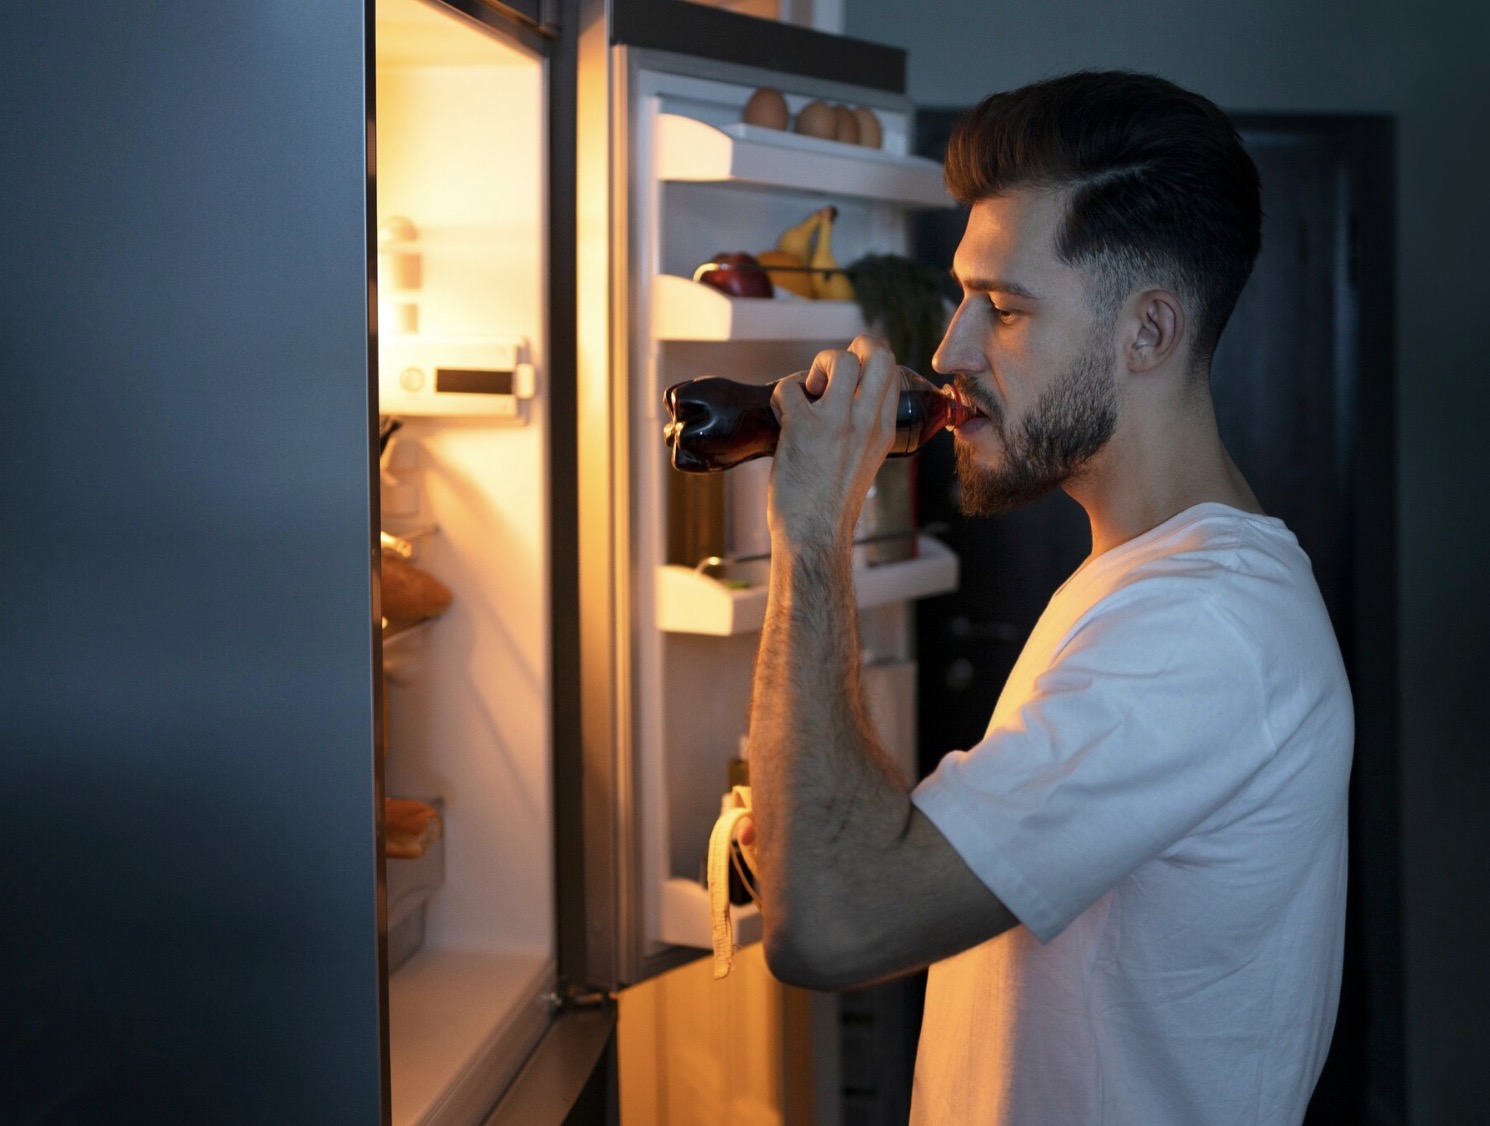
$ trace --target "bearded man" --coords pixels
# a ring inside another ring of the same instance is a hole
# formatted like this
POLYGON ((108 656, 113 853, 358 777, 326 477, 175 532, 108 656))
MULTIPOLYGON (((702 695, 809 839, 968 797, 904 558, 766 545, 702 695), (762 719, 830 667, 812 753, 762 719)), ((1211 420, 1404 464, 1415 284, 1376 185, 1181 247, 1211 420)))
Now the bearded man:
POLYGON ((1283 523, 1266 515, 1219 439, 1209 388, 1209 360, 1260 248, 1258 175, 1227 119, 1210 101, 1152 76, 1088 71, 991 97, 964 116, 948 148, 948 187, 970 210, 952 268, 963 294, 933 362, 982 412, 955 432, 963 502, 970 511, 994 512, 1062 488, 1083 506, 1091 524, 1091 554, 1052 598, 998 699, 982 742, 948 754, 918 787, 899 777, 873 736, 860 690, 850 549, 854 520, 893 435, 895 359, 871 337, 820 355, 802 380, 780 384, 772 402, 783 426, 770 481, 771 583, 756 672, 750 734, 756 848, 768 963, 780 979, 822 989, 854 986, 931 966, 911 1112, 916 1125, 1298 1123, 1327 1054, 1338 1002, 1346 879, 1346 795, 1353 740, 1351 697, 1336 641, 1307 559, 1283 523))

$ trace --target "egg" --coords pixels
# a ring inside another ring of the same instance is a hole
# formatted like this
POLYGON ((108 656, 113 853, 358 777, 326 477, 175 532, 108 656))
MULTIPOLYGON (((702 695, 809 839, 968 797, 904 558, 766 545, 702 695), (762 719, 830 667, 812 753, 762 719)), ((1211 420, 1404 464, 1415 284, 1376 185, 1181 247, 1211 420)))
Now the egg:
POLYGON ((860 136, 858 119, 854 110, 844 105, 836 105, 834 109, 835 121, 835 128, 834 139, 840 142, 851 144, 859 144, 860 136))
POLYGON ((835 138, 837 130, 837 116, 834 107, 825 101, 818 100, 808 103, 797 114, 795 129, 797 133, 820 138, 829 139, 835 138))
POLYGON ((854 112, 858 126, 858 144, 874 148, 881 148, 883 141, 882 126, 877 116, 872 109, 866 106, 860 106, 854 112))
POLYGON ((787 129, 790 118, 787 102, 780 91, 771 87, 761 87, 753 92, 745 105, 742 117, 743 122, 748 125, 781 130, 787 129))

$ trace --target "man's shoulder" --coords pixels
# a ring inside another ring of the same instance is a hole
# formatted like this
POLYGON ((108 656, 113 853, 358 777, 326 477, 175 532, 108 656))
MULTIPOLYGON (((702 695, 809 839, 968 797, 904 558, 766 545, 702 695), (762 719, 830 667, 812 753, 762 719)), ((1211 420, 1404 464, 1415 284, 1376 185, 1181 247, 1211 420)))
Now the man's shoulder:
POLYGON ((1093 607, 1167 609, 1195 604, 1225 609, 1232 601, 1280 606, 1292 603, 1316 604, 1320 596, 1307 555, 1282 521, 1215 506, 1201 506, 1125 546, 1094 578, 1085 597, 1093 607))
POLYGON ((1334 633, 1307 556, 1281 521, 1226 511, 1181 522, 1139 542, 1059 593, 1068 627, 1067 643, 1082 634, 1088 640, 1146 649, 1173 646, 1189 650, 1213 648, 1217 658, 1250 656, 1254 662, 1271 662, 1280 651, 1302 646, 1305 651, 1335 646, 1334 633))

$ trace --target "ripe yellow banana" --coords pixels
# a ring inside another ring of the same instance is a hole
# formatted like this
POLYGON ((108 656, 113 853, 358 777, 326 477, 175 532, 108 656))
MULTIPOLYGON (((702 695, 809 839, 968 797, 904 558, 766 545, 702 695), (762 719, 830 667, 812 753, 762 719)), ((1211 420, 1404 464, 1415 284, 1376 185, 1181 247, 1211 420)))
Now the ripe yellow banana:
POLYGON ((776 249, 786 254, 791 255, 805 264, 811 256, 814 238, 821 220, 822 210, 815 211, 800 223, 786 229, 778 238, 776 249))
POLYGON ((822 300, 851 301, 855 300, 855 289, 847 274, 839 269, 831 248, 832 227, 837 214, 836 208, 828 207, 816 213, 821 217, 816 240, 808 264, 816 271, 820 270, 829 272, 814 272, 810 274, 815 298, 822 300))

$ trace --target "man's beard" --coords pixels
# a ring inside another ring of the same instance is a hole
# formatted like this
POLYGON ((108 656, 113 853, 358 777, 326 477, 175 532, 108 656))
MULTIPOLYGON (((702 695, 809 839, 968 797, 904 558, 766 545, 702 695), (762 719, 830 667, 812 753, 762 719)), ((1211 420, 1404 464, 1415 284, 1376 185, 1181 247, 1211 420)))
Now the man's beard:
POLYGON ((959 440, 956 445, 956 468, 961 487, 960 508, 967 515, 994 515, 1032 502, 1077 476, 1110 439, 1116 427, 1117 408, 1115 384, 1106 350, 1095 342, 1037 401, 1032 412, 1010 433, 1002 410, 994 398, 968 376, 958 373, 954 382, 988 416, 989 422, 998 432, 1004 455, 996 466, 981 461, 970 444, 959 440))

